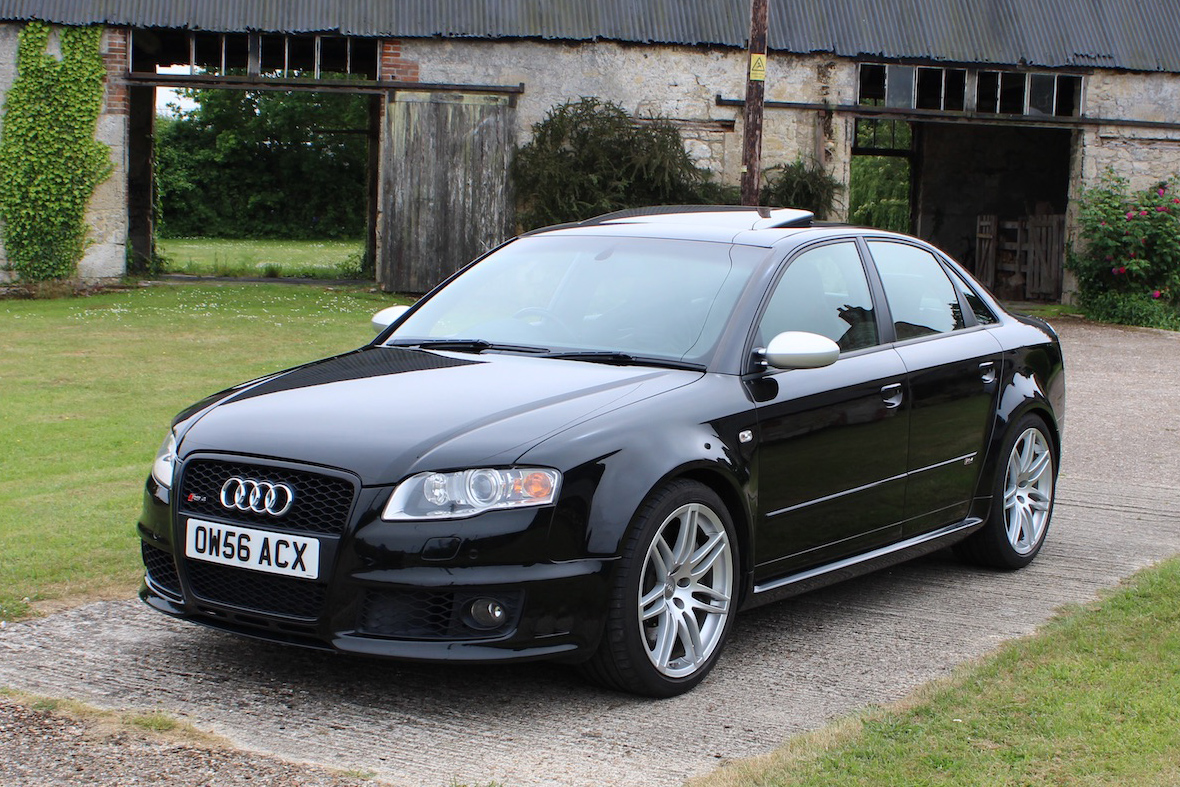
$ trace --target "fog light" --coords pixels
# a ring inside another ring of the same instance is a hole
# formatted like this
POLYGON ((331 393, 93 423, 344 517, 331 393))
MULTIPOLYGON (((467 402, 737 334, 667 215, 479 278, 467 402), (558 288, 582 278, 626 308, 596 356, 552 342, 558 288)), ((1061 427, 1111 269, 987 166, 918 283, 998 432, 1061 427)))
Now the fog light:
POLYGON ((503 604, 492 598, 480 598, 471 603, 470 610, 470 615, 473 622, 477 627, 488 629, 496 628, 503 624, 507 617, 507 612, 503 604))

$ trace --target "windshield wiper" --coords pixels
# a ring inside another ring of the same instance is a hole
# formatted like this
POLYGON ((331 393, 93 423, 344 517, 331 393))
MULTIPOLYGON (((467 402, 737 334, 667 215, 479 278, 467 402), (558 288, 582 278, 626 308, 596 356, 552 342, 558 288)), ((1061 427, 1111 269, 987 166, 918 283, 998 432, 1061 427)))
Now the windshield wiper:
POLYGON ((480 353, 487 351, 516 352, 521 353, 540 354, 549 353, 548 348, 522 345, 501 344, 479 339, 435 339, 429 340, 411 339, 386 342, 386 346, 391 346, 450 351, 480 353))
POLYGON ((630 365, 680 369, 699 371, 705 370, 703 365, 677 360, 634 355, 618 351, 570 351, 546 353, 545 357, 559 359, 584 361, 611 365, 626 366, 630 365))

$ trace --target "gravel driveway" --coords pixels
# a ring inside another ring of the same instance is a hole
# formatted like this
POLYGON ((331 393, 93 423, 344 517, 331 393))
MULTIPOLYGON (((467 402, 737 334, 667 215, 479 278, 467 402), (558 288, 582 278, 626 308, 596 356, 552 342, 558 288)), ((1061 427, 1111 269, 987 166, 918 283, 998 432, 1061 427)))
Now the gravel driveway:
POLYGON ((170 773, 161 785, 236 783, 258 767, 257 784, 331 784, 333 777, 295 762, 373 773, 379 781, 399 785, 485 784, 493 779, 508 785, 673 785, 709 771, 723 760, 768 752, 789 736, 870 704, 890 702, 1009 638, 1030 633, 1061 605, 1092 600, 1100 589, 1180 549, 1180 334, 1092 325, 1068 318, 1057 325, 1065 343, 1069 392, 1065 449, 1055 516, 1045 548, 1032 567, 1012 574, 974 569, 942 554, 742 615, 714 675, 689 695, 657 702, 610 693, 583 684, 572 672, 552 665, 447 668, 347 658, 254 642, 166 619, 131 599, 98 603, 15 625, 0 633, 0 685, 48 696, 72 697, 101 708, 161 710, 230 740, 243 751, 219 752, 210 765, 191 766, 180 755, 119 758, 70 734, 54 733, 54 717, 24 719, 31 710, 0 698, 0 784, 148 784, 151 774, 170 773), (264 774, 281 772, 288 781, 268 780, 264 774), (226 778, 201 782, 213 771, 226 778))

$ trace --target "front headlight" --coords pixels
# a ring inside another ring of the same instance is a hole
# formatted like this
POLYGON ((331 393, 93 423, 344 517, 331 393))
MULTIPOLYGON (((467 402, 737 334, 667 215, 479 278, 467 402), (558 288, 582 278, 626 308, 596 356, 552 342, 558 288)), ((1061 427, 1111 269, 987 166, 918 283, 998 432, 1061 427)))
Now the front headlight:
POLYGON ((152 476, 162 488, 170 489, 172 485, 177 446, 175 432, 170 432, 158 451, 152 467, 152 476))
POLYGON ((448 473, 426 472, 408 478, 394 490, 382 514, 384 520, 405 520, 459 518, 469 517, 490 510, 537 506, 552 504, 558 493, 561 475, 557 470, 538 468, 521 468, 499 469, 481 468, 448 473))

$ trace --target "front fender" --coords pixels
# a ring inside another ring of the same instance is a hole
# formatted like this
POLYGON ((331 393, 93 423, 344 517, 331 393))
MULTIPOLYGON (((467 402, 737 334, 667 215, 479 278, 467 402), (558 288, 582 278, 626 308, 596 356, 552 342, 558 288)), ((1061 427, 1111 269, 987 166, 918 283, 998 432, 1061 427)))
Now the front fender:
POLYGON ((718 375, 702 384, 711 390, 700 390, 697 383, 626 409, 623 419, 616 410, 607 429, 596 420, 579 425, 532 448, 517 460, 523 464, 557 467, 563 470, 563 486, 555 512, 551 541, 553 559, 601 558, 619 556, 630 523, 646 497, 662 484, 674 478, 691 477, 712 487, 725 501, 743 540, 747 537, 752 508, 750 456, 739 439, 740 431, 753 428, 754 412, 737 379, 718 375), (700 403, 710 403, 704 412, 700 403))

